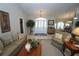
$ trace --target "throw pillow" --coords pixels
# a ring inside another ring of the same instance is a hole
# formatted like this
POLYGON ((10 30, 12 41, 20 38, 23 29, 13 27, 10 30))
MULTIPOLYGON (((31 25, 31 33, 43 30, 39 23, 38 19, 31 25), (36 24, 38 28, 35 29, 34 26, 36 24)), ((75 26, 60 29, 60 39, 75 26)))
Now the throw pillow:
POLYGON ((14 41, 18 39, 18 33, 11 32, 13 40, 14 41))
POLYGON ((58 39, 62 40, 62 37, 63 35, 59 33, 55 33, 55 38, 58 39))
POLYGON ((20 33, 17 33, 17 40, 20 40, 24 38, 24 35, 20 33))
POLYGON ((10 39, 5 38, 1 37, 0 38, 3 43, 4 47, 10 44, 11 43, 10 39))
POLYGON ((18 34, 19 40, 20 40, 24 38, 24 35, 20 33, 18 34))

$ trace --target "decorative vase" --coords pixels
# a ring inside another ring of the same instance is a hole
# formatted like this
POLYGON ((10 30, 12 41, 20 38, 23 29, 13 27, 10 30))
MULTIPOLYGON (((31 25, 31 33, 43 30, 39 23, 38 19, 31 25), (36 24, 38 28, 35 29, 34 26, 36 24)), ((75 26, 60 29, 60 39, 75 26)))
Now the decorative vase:
POLYGON ((28 42, 25 46, 25 48, 27 51, 28 52, 32 51, 31 50, 31 44, 29 43, 28 42))

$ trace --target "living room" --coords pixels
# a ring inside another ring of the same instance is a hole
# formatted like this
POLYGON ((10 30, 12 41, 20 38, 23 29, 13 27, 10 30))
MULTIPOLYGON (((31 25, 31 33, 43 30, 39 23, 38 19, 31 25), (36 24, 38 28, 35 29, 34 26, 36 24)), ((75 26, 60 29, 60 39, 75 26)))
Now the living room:
POLYGON ((1 21, 0 21, 0 54, 1 56, 28 56, 29 55, 29 56, 70 56, 70 55, 79 55, 79 46, 78 43, 79 43, 79 38, 78 37, 75 38, 74 36, 78 36, 78 32, 79 32, 79 30, 75 28, 79 26, 79 19, 78 18, 79 18, 79 7, 78 6, 79 6, 79 4, 78 3, 66 3, 66 4, 65 3, 2 3, 2 4, 0 4, 0 19, 1 21), (75 43, 76 45, 72 44, 72 45, 68 45, 68 44, 70 44, 70 42, 72 42, 75 43), (65 41, 69 41, 69 43, 65 41), (73 49, 77 49, 74 51, 73 49), (73 39, 73 40, 70 40, 70 39, 73 39), (67 49, 66 49, 66 46, 67 46, 67 49), (74 46, 72 46, 72 45, 74 45, 74 46), (30 42, 32 42, 30 43, 30 42), (63 46, 65 46, 63 47, 63 46), (75 29, 75 30, 74 29, 75 29), (74 33, 74 34, 73 34, 74 33), (66 40, 65 39, 66 39, 66 40), (77 43, 77 44, 76 43, 77 43), (68 46, 67 45, 68 45, 68 46), (73 48, 72 47, 73 47, 73 48), (77 51, 77 52, 76 51, 77 51))

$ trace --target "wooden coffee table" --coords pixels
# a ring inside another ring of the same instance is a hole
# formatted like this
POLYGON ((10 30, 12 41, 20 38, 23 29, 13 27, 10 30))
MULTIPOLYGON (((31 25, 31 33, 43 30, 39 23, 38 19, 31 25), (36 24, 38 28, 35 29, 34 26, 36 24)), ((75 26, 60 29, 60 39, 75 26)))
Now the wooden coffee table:
POLYGON ((79 53, 79 47, 74 46, 77 44, 73 42, 66 41, 66 39, 64 39, 64 45, 65 43, 64 49, 67 48, 71 51, 71 56, 76 55, 74 54, 79 53))
POLYGON ((17 55, 18 56, 41 56, 41 44, 39 43, 38 47, 34 48, 31 49, 31 52, 27 52, 27 49, 26 51, 25 46, 23 47, 17 55))

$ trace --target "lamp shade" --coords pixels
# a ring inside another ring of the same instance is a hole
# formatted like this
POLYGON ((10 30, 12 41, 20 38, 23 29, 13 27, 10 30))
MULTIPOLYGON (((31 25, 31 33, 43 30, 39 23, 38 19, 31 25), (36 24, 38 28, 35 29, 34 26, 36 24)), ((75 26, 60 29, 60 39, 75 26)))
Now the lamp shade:
POLYGON ((76 28, 72 30, 72 34, 77 35, 79 35, 79 27, 76 28))

